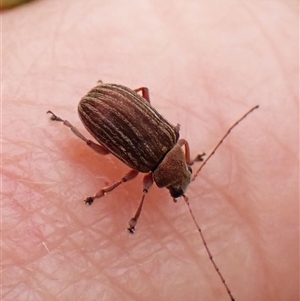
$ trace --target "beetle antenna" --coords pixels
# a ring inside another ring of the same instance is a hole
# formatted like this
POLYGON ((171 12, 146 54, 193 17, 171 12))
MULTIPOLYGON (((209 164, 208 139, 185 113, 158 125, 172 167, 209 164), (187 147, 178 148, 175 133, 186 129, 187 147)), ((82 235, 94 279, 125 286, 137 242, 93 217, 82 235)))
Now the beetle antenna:
MULTIPOLYGON (((225 281, 225 280, 216 264, 210 251, 207 244, 201 229, 191 209, 188 199, 184 194, 183 196, 184 200, 187 205, 188 209, 193 221, 196 226, 200 236, 210 260, 219 276, 219 277, 223 284, 231 300, 231 301, 235 301, 234 297, 232 295, 230 290, 225 281)), ((194 181, 197 176, 207 162, 214 154, 229 134, 234 127, 235 127, 252 112, 256 109, 260 107, 257 105, 251 109, 247 112, 230 127, 222 138, 217 144, 212 151, 204 161, 198 169, 193 176, 192 181, 194 181)))
POLYGON ((232 296, 231 292, 224 279, 218 267, 215 262, 211 253, 207 245, 206 241, 204 237, 201 229, 198 223, 197 222, 195 217, 191 209, 188 199, 184 194, 183 196, 184 200, 188 207, 189 212, 193 220, 193 221, 197 228, 200 235, 202 241, 205 247, 205 248, 210 260, 212 263, 222 282, 227 292, 230 297, 231 301, 235 301, 234 297, 232 296))
POLYGON ((193 176, 192 181, 194 181, 197 176, 209 159, 213 156, 216 151, 220 146, 229 134, 233 128, 234 128, 244 119, 252 112, 256 109, 257 109, 260 107, 257 105, 251 109, 247 112, 238 120, 231 126, 222 138, 217 144, 213 150, 203 162, 193 176))

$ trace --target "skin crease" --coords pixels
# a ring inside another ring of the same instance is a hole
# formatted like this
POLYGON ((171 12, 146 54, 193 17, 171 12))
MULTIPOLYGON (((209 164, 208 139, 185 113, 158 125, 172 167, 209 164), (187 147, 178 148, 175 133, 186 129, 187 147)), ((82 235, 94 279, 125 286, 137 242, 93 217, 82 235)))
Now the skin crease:
POLYGON ((50 109, 63 118, 67 119, 89 138, 77 115, 77 105, 81 97, 99 80, 126 85, 131 88, 148 86, 153 106, 172 123, 181 125, 181 137, 189 141, 193 156, 204 151, 208 154, 231 124, 257 103, 261 106, 236 128, 190 186, 187 192, 194 215, 201 226, 211 251, 236 300, 277 300, 294 301, 299 299, 298 232, 298 114, 297 13, 295 1, 209 2, 205 1, 166 3, 159 1, 144 1, 122 5, 117 1, 72 1, 46 0, 33 2, 2 13, 3 35, 2 154, 2 299, 10 300, 230 300, 209 260, 183 199, 174 204, 166 189, 150 188, 134 237, 124 231, 136 209, 142 193, 142 176, 120 187, 89 207, 83 204, 83 199, 122 177, 129 169, 112 156, 101 156, 90 150, 62 124, 51 122, 45 112, 50 109))

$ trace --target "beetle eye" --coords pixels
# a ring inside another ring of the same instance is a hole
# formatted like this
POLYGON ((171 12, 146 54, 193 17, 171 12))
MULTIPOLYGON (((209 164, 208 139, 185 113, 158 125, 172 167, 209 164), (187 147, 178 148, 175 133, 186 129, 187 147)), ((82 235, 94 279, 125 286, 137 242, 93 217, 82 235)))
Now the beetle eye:
POLYGON ((188 169, 191 174, 192 174, 192 170, 191 166, 188 166, 188 169))
POLYGON ((182 189, 172 188, 172 186, 169 190, 171 195, 173 198, 177 198, 183 195, 184 193, 182 189))

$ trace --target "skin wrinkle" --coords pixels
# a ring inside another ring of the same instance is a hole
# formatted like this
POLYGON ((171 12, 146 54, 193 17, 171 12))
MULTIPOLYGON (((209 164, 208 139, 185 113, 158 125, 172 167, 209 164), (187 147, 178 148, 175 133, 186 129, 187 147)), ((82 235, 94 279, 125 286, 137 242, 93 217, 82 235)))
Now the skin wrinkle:
POLYGON ((248 6, 257 18, 246 18, 244 2, 218 3, 201 1, 192 5, 183 1, 176 4, 153 1, 142 1, 122 6, 113 1, 99 4, 98 0, 72 1, 32 1, 31 3, 2 13, 3 32, 3 151, 2 252, 4 261, 2 295, 5 300, 93 300, 104 297, 108 300, 149 300, 154 292, 155 300, 192 301, 229 300, 209 261, 182 199, 175 206, 166 189, 150 188, 135 236, 128 236, 125 230, 142 194, 142 175, 120 187, 88 208, 83 203, 84 197, 121 178, 129 169, 111 155, 103 156, 94 153, 61 124, 51 122, 45 112, 50 109, 73 123, 90 140, 76 113, 77 102, 100 78, 105 82, 119 83, 132 88, 148 86, 153 106, 172 124, 180 123, 182 136, 191 144, 191 155, 210 150, 235 119, 256 103, 262 107, 232 133, 188 189, 187 195, 217 263, 236 300, 251 301, 257 300, 288 301, 298 300, 298 198, 299 180, 296 175, 298 163, 298 87, 298 56, 292 47, 298 39, 298 31, 292 27, 299 20, 294 6, 285 2, 249 2, 248 6), (259 20, 264 33, 257 31, 255 40, 247 40, 247 34, 254 31, 259 20), (51 257, 44 246, 43 241, 51 251, 51 257), (280 55, 279 61, 271 58, 280 55), (266 10, 272 3, 272 10, 266 10))
POLYGON ((283 74, 283 79, 285 79, 286 86, 288 87, 287 90, 289 91, 293 91, 290 81, 286 80, 288 78, 288 74, 284 67, 283 61, 277 47, 272 38, 267 32, 264 28, 262 20, 254 14, 254 13, 250 6, 245 3, 247 2, 242 2, 243 5, 248 8, 246 10, 249 15, 253 20, 254 22, 252 23, 256 24, 260 31, 263 35, 265 38, 265 40, 271 49, 270 48, 271 53, 275 55, 278 65, 278 66, 281 70, 283 74))
MULTIPOLYGON (((178 240, 186 242, 184 244, 184 246, 187 250, 189 254, 189 255, 193 257, 196 265, 197 265, 200 270, 201 268, 201 264, 198 259, 198 254, 199 250, 197 249, 193 249, 193 248, 189 243, 189 242, 185 236, 184 233, 182 233, 176 230, 176 229, 173 225, 173 223, 169 223, 168 226, 169 230, 174 232, 176 235, 178 240)), ((161 210, 160 211, 159 207, 156 207, 156 210, 159 210, 160 215, 162 216, 162 220, 163 220, 167 219, 167 215, 161 210)), ((174 256, 171 252, 171 250, 167 250, 169 251, 170 258, 172 256, 174 256)), ((199 241, 199 247, 202 248, 203 246, 199 241)), ((194 231, 197 235, 197 233, 196 229, 192 228, 196 231, 194 231)), ((192 225, 192 221, 190 221, 191 223, 192 225)), ((162 247, 163 249, 163 245, 162 243, 162 247)))

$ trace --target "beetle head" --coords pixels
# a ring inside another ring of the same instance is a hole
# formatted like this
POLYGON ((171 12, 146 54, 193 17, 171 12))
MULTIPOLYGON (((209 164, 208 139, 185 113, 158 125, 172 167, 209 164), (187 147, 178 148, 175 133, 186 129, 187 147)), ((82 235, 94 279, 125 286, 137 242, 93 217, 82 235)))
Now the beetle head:
POLYGON ((166 155, 159 165, 153 172, 153 178, 157 186, 161 188, 165 187, 169 189, 170 193, 173 198, 177 198, 183 195, 188 186, 191 181, 191 176, 192 172, 191 167, 186 164, 185 160, 185 156, 183 150, 177 143, 166 155))

